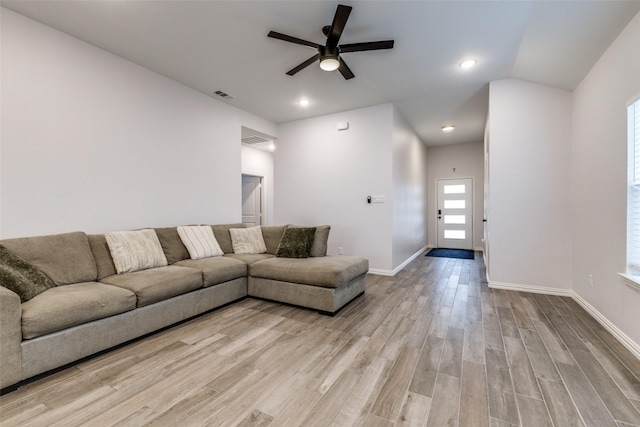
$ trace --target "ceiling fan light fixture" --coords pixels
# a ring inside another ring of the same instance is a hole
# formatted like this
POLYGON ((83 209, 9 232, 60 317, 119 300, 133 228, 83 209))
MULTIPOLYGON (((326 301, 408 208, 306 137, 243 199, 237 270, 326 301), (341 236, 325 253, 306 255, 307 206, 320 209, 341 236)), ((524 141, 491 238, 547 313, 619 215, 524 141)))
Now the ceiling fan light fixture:
POLYGON ((332 71, 336 70, 340 67, 339 56, 339 48, 335 47, 331 47, 321 46, 319 49, 320 60, 319 64, 321 69, 325 71, 332 71))
POLYGON ((320 60, 320 68, 325 71, 334 71, 339 68, 340 64, 338 59, 336 58, 338 57, 325 57, 320 60))

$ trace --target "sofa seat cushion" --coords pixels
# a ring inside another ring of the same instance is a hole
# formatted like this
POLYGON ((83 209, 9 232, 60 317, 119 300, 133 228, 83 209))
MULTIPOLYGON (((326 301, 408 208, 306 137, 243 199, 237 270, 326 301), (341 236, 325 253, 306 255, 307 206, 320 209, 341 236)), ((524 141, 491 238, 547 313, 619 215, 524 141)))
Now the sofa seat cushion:
POLYGON ((134 293, 125 289, 96 282, 83 282, 75 284, 51 288, 21 305, 22 315, 22 329, 23 339, 31 339, 81 324, 111 316, 135 309, 136 305, 136 298, 134 293))
POLYGON ((137 300, 137 307, 145 306, 183 294, 202 287, 202 272, 194 269, 173 265, 134 272, 110 276, 102 279, 101 282, 123 288, 135 293, 137 300))
POLYGON ((302 259, 296 258, 274 258, 256 262, 250 265, 250 273, 251 277, 257 277, 287 282, 298 283, 316 286, 335 288, 359 276, 368 272, 368 260, 363 258, 343 256, 324 256, 326 257, 306 258, 302 259))
POLYGON ((235 259, 241 261, 249 266, 255 262, 273 258, 275 258, 275 255, 266 253, 264 254, 227 254, 223 257, 235 259))
POLYGON ((196 260, 183 260, 177 262, 173 265, 187 267, 201 271, 203 276, 204 283, 204 287, 206 287, 222 283, 235 279, 247 276, 247 264, 235 259, 224 257, 212 257, 196 260))

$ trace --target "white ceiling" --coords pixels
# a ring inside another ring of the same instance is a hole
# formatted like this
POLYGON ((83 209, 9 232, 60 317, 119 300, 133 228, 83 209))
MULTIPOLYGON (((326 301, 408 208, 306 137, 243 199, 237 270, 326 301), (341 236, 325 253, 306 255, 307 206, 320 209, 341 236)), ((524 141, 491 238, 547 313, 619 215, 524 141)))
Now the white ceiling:
POLYGON ((640 9, 640 1, 345 1, 97 1, 75 0, 59 1, 1 0, 2 6, 60 30, 182 83, 209 96, 218 89, 236 97, 224 102, 278 123, 389 102, 394 103, 427 145, 482 141, 488 107, 488 81, 511 77, 570 90, 574 89, 607 47, 640 9), (353 9, 340 42, 349 43, 395 39, 393 50, 347 53, 343 57, 357 77, 346 82, 338 72, 326 72, 313 65, 291 77, 284 73, 312 56, 314 49, 268 38, 267 33, 272 30, 321 44, 326 42, 320 28, 330 25, 338 3, 350 5, 353 9), (478 59, 477 67, 463 71, 457 64, 468 58, 478 59), (439 129, 450 122, 457 127, 452 134, 443 134, 439 129), (295 102, 302 97, 310 98, 311 104, 304 109, 295 102))

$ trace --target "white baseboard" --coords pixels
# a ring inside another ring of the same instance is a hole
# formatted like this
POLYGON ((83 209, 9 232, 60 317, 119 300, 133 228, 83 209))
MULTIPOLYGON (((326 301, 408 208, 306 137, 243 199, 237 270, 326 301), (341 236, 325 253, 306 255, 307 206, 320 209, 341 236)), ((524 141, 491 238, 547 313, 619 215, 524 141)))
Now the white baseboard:
POLYGON ((412 261, 424 252, 429 246, 425 246, 415 253, 400 265, 393 270, 375 269, 369 269, 368 273, 371 274, 386 276, 394 276, 410 263, 412 261))
POLYGON ((581 296, 574 292, 572 298, 581 306, 621 343, 631 352, 633 353, 636 358, 640 359, 640 346, 618 328, 581 296))
POLYGON ((394 276, 394 274, 392 270, 376 269, 372 269, 370 268, 368 272, 368 274, 378 275, 383 276, 394 276))
POLYGON ((573 290, 569 290, 560 288, 551 288, 535 286, 517 284, 498 282, 489 282, 488 285, 491 288, 526 292, 562 296, 569 296, 581 306, 622 344, 626 348, 637 358, 640 359, 640 345, 635 342, 616 326, 594 307, 588 302, 573 290))
POLYGON ((475 246, 474 251, 479 252, 483 252, 484 248, 480 246, 481 247, 476 247, 475 246))
POLYGON ((561 296, 573 296, 574 292, 568 289, 556 288, 545 287, 517 284, 501 282, 495 282, 489 281, 488 284, 489 288, 509 290, 543 294, 561 296))

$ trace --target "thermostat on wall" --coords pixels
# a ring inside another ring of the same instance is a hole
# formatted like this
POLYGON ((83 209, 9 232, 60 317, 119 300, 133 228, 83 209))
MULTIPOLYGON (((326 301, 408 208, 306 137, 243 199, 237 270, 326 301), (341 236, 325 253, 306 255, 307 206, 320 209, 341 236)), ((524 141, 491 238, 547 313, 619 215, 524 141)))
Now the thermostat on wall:
POLYGON ((337 130, 339 131, 348 130, 349 128, 349 122, 338 122, 337 125, 337 130))

